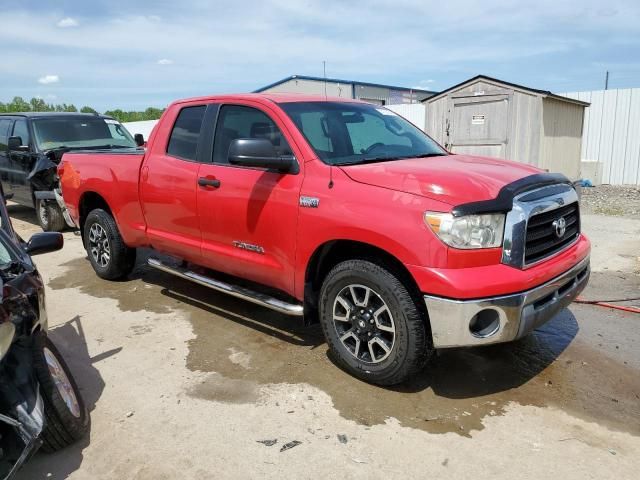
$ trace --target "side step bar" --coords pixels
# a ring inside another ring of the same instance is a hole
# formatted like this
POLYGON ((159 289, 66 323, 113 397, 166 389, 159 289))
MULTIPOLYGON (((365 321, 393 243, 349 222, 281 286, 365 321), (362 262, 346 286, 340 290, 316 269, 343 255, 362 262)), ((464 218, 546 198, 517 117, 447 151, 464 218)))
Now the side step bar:
POLYGON ((154 258, 148 258, 148 265, 159 270, 169 273, 212 289, 253 303, 287 315, 298 316, 303 316, 303 307, 301 304, 289 303, 262 293, 256 292, 245 287, 234 285, 211 278, 177 266, 170 266, 158 259, 154 258))

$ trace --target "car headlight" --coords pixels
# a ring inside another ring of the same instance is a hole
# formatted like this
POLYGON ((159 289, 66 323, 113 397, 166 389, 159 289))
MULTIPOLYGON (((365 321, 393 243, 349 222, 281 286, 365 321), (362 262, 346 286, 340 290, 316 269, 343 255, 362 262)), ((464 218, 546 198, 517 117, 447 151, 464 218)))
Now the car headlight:
POLYGON ((443 242, 452 247, 462 249, 496 248, 502 246, 505 219, 505 215, 501 213, 474 215, 455 217, 451 213, 433 212, 425 212, 424 221, 443 242))

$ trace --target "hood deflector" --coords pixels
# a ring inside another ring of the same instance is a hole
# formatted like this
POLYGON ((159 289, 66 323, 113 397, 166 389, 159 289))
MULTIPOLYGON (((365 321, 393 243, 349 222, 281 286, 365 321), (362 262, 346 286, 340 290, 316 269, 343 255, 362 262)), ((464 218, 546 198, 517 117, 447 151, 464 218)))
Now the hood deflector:
POLYGON ((523 192, 533 189, 555 184, 566 184, 571 185, 572 183, 566 176, 556 173, 540 173, 521 178, 502 187, 495 199, 486 200, 462 204, 457 206, 452 210, 452 214, 457 217, 467 215, 488 213, 507 212, 511 211, 514 197, 523 192))

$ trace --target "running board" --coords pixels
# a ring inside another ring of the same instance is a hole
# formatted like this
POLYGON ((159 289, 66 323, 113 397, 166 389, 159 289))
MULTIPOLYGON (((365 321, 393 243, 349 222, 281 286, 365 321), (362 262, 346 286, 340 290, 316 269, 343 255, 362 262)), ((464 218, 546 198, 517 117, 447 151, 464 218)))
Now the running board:
POLYGON ((194 272, 178 266, 170 266, 158 259, 154 258, 148 258, 148 265, 159 270, 169 273, 212 289, 250 302, 265 307, 283 314, 295 316, 303 316, 303 306, 300 304, 289 303, 262 293, 256 292, 245 287, 234 285, 211 278, 194 272))

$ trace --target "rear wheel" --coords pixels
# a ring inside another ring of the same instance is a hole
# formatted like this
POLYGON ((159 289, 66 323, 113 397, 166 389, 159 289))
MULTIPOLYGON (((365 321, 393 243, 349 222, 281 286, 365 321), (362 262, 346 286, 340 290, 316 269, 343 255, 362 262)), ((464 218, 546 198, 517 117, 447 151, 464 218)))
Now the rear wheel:
POLYGON ((104 279, 113 280, 125 277, 132 271, 135 265, 136 250, 126 246, 123 240, 113 217, 103 209, 95 209, 89 213, 84 225, 84 240, 89 259, 97 275, 104 279))
POLYGON ((86 435, 90 425, 90 417, 71 372, 57 349, 46 335, 39 335, 36 339, 34 347, 34 370, 39 383, 44 405, 45 422, 41 437, 43 441, 42 449, 46 452, 56 451, 74 443, 86 435))
POLYGON ((60 232, 64 230, 66 224, 61 208, 55 203, 46 200, 36 199, 36 211, 38 222, 43 231, 49 231, 60 232))
POLYGON ((365 260, 349 260, 339 264, 331 270, 325 279, 320 294, 320 320, 330 349, 338 364, 355 376, 369 382, 381 385, 393 385, 407 380, 423 368, 433 349, 427 330, 424 316, 406 287, 395 274, 379 265, 365 260))

